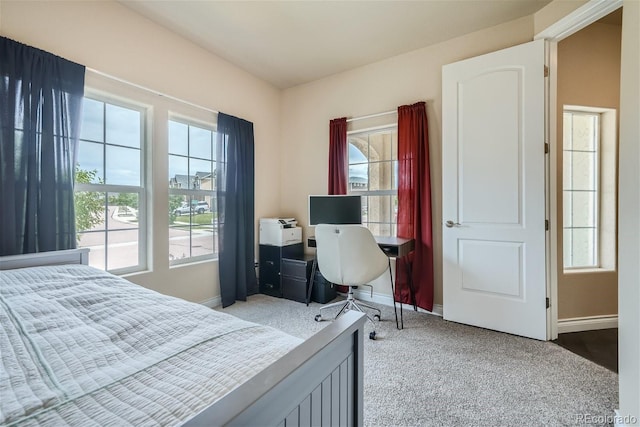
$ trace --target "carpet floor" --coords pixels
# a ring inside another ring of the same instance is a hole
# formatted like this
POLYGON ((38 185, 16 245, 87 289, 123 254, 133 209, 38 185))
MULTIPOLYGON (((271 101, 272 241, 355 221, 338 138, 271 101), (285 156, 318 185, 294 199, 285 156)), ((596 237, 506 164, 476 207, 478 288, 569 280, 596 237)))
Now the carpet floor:
MULTIPOLYGON (((382 321, 376 322, 377 340, 365 339, 364 375, 364 426, 548 426, 611 425, 614 409, 618 407, 618 375, 557 345, 445 321, 439 317, 404 308, 404 330, 396 330, 392 307, 382 306, 382 321)), ((313 303, 308 307, 304 304, 255 294, 245 302, 240 302, 221 310, 247 320, 275 327, 295 336, 307 338, 329 323, 313 321, 321 304, 313 303)), ((373 326, 366 324, 366 337, 373 326)))

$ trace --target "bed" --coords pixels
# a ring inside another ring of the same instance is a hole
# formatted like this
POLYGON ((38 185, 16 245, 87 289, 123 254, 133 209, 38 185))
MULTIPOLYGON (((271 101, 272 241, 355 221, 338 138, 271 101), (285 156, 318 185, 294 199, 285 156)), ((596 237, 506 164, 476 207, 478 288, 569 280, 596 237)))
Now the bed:
POLYGON ((362 425, 363 328, 365 317, 357 312, 347 313, 304 342, 267 326, 250 323, 205 307, 148 290, 105 272, 87 266, 87 250, 80 249, 0 258, 0 320, 2 324, 0 339, 0 425, 21 427, 36 425, 175 425, 198 426, 247 425, 267 426, 338 425, 362 425))

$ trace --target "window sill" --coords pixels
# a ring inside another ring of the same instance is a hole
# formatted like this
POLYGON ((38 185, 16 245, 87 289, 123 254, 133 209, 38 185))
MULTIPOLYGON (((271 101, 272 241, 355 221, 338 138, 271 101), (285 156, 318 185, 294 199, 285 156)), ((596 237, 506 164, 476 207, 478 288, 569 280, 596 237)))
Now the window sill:
POLYGON ((190 258, 182 260, 174 261, 170 261, 170 269, 200 264, 212 262, 218 262, 218 256, 210 256, 212 257, 194 258, 190 258))

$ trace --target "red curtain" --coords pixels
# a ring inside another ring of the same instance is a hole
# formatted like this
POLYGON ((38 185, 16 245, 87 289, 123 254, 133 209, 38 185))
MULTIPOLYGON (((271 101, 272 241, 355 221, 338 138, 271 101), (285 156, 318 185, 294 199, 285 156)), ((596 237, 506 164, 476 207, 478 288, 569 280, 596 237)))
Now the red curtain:
POLYGON ((347 193, 347 118, 338 118, 330 121, 329 161, 328 186, 328 195, 343 195, 347 193))
MULTIPOLYGON (((330 120, 330 126, 329 166, 328 183, 328 195, 343 195, 347 194, 347 189, 348 171, 347 164, 348 160, 347 147, 347 119, 346 117, 330 120)), ((341 292, 348 292, 348 286, 337 285, 337 290, 341 292)))
POLYGON ((407 256, 397 260, 397 268, 395 296, 397 301, 418 306, 432 312, 434 283, 433 258, 432 213, 429 156, 428 130, 425 101, 413 105, 399 106, 398 111, 398 227, 397 237, 415 238, 415 249, 407 256), (411 271, 411 280, 408 280, 407 271, 411 271))

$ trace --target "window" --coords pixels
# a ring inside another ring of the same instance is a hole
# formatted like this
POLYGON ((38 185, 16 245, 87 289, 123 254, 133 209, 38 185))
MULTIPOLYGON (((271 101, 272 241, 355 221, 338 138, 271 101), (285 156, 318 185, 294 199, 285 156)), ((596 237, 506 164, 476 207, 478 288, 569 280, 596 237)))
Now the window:
POLYGON ((84 97, 83 114, 76 167, 75 202, 78 247, 90 247, 89 265, 117 273, 136 271, 146 268, 146 242, 144 182, 144 159, 145 111, 140 107, 97 97, 84 97))
POLYGON ((216 134, 213 128, 182 119, 171 119, 168 124, 169 182, 169 257, 172 264, 214 258, 217 254, 217 236, 216 175, 218 168, 216 148, 216 134))
POLYGON ((615 270, 617 256, 616 251, 617 231, 616 226, 617 208, 617 125, 616 110, 610 109, 570 105, 563 108, 563 251, 564 267, 567 271, 593 268, 615 270))
POLYGON ((397 126, 348 135, 349 164, 348 179, 348 193, 362 195, 362 216, 363 224, 369 228, 374 235, 385 236, 397 236, 397 219, 398 199, 397 195, 398 183, 397 142, 397 126))

